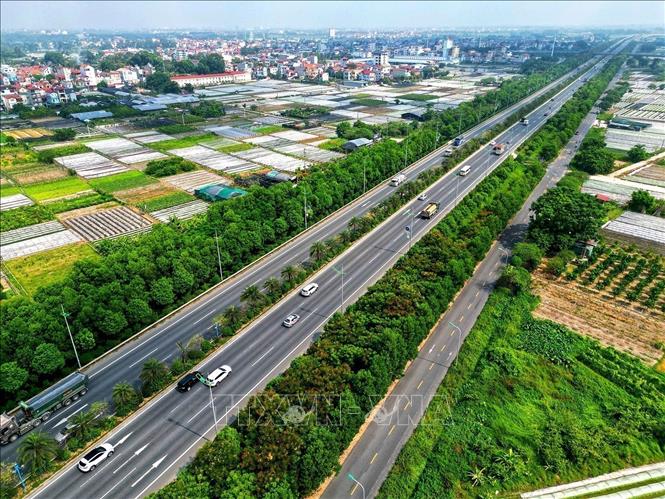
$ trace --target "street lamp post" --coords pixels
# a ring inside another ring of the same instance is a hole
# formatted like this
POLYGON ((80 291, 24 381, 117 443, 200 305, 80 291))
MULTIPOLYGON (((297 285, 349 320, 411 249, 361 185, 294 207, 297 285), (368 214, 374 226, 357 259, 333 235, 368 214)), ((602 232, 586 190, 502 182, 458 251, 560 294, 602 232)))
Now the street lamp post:
POLYGON ((212 386, 208 384, 210 392, 210 397, 212 410, 214 421, 216 433, 219 431, 218 428, 218 422, 216 416, 216 412, 214 404, 214 400, 212 392, 212 386))
POLYGON ((342 270, 338 270, 335 266, 333 266, 333 270, 341 277, 341 297, 340 312, 343 307, 345 299, 344 298, 344 265, 342 262, 340 265, 342 270))
POLYGON ((81 364, 77 351, 75 344, 67 318, 69 314, 65 313, 64 307, 61 303, 61 309, 63 318, 64 318, 69 335, 73 348, 76 358, 79 369, 82 367, 81 364))
POLYGON ((455 201, 455 206, 457 206, 458 202, 459 185, 460 181, 460 176, 458 173, 457 178, 456 186, 455 201))
POLYGON ((457 354, 453 362, 455 362, 457 358, 459 355, 461 348, 461 344, 462 332, 460 328, 456 325, 453 322, 449 321, 449 325, 450 325, 458 331, 458 345, 457 354))
POLYGON ((363 195, 366 191, 366 165, 364 161, 363 162, 363 195))
POLYGON ((364 487, 361 482, 356 479, 351 473, 348 473, 347 476, 350 480, 356 483, 360 487, 362 491, 362 495, 363 499, 365 499, 365 491, 364 487))
POLYGON ((308 227, 307 212, 307 207, 306 192, 306 188, 303 188, 304 200, 304 217, 305 229, 306 231, 308 227))

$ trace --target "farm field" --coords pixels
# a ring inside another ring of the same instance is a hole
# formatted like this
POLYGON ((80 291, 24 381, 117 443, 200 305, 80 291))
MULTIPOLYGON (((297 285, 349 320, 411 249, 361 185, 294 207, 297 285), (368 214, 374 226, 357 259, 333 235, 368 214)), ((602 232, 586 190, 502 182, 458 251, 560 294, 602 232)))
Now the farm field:
POLYGON ((208 132, 201 134, 193 135, 177 139, 167 140, 149 144, 149 147, 161 152, 169 151, 173 149, 183 148, 196 145, 200 142, 217 137, 212 133, 208 132))
POLYGON ((90 180, 90 184, 95 188, 104 192, 113 193, 119 191, 127 190, 132 188, 145 186, 157 182, 156 180, 139 171, 133 170, 90 180))
POLYGON ((351 104, 360 106, 371 107, 379 107, 387 105, 388 103, 380 99, 368 98, 357 98, 359 99, 351 100, 351 104))
MULTIPOLYGON (((151 212, 166 209, 186 203, 194 201, 196 198, 188 193, 180 191, 174 191, 173 193, 146 200, 139 206, 146 212, 151 212)), ((206 208, 207 210, 207 203, 206 208)))
POLYGON ((403 99, 417 101, 426 101, 433 100, 437 99, 437 96, 426 94, 421 94, 409 93, 411 94, 407 94, 399 96, 400 99, 403 99))
POLYGON ((144 205, 166 197, 177 196, 182 199, 191 200, 191 196, 174 188, 168 184, 158 182, 126 190, 114 192, 114 197, 126 203, 143 208, 144 205))
POLYGON ((28 294, 32 294, 40 287, 55 283, 64 278, 76 261, 86 258, 98 258, 97 253, 86 243, 77 243, 7 261, 6 265, 11 272, 28 294))
POLYGON ((633 357, 597 343, 553 322, 533 318, 530 312, 537 302, 533 295, 520 291, 515 297, 503 287, 493 292, 465 342, 459 357, 444 379, 420 423, 398 457, 378 496, 382 498, 403 497, 423 498, 438 497, 515 497, 517 493, 598 475, 627 467, 662 461, 663 455, 659 433, 665 398, 665 376, 646 366, 633 357))
POLYGON ((42 201, 70 196, 81 192, 91 190, 89 185, 84 181, 77 177, 68 177, 50 182, 28 185, 24 186, 24 190, 27 195, 36 201, 42 201))

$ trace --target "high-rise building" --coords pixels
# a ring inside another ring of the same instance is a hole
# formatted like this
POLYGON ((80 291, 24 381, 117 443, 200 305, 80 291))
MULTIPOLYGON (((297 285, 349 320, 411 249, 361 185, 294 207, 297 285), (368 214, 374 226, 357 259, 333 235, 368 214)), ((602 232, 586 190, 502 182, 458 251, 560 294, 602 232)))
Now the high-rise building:
POLYGON ((336 32, 335 28, 330 28, 329 31, 329 38, 335 38, 336 36, 336 32))
POLYGON ((388 58, 388 54, 386 52, 382 52, 382 53, 374 55, 374 62, 376 65, 385 66, 389 66, 388 58))

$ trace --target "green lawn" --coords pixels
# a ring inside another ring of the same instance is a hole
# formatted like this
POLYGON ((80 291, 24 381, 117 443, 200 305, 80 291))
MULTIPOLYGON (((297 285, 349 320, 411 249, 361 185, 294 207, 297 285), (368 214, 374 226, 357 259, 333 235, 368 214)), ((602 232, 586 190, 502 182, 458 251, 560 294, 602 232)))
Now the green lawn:
POLYGON ((370 98, 360 98, 351 101, 351 104, 359 106, 374 107, 379 107, 384 106, 389 104, 389 103, 380 99, 370 98))
POLYGON ((195 200, 195 197, 185 192, 177 192, 152 199, 138 205, 142 209, 147 212, 150 212, 168 208, 195 200))
POLYGON ((404 99, 416 101, 427 101, 436 99, 439 97, 435 96, 426 94, 406 94, 398 97, 400 99, 404 99))
POLYGON ((26 194, 36 201, 41 201, 59 198, 74 194, 83 191, 90 190, 90 185, 78 177, 70 176, 51 182, 27 185, 23 188, 26 194))
POLYGON ((254 148, 254 145, 250 143, 241 143, 220 147, 216 150, 226 153, 231 153, 243 151, 248 150, 254 148))
POLYGON ((280 125, 269 125, 265 126, 259 127, 253 130, 254 131, 263 135, 283 131, 283 127, 280 125))
POLYGON ((97 253, 87 243, 76 243, 69 245, 7 261, 6 265, 27 292, 32 295, 40 287, 57 282, 65 277, 75 262, 83 258, 98 258, 97 253))
POLYGON ((193 146, 205 140, 214 138, 217 136, 211 132, 201 134, 193 135, 177 139, 163 141, 155 143, 147 144, 148 147, 163 152, 173 149, 183 148, 193 146))
POLYGON ((110 193, 148 185, 157 182, 155 179, 146 175, 142 172, 134 170, 128 171, 109 176, 90 180, 90 183, 94 188, 104 192, 110 193))

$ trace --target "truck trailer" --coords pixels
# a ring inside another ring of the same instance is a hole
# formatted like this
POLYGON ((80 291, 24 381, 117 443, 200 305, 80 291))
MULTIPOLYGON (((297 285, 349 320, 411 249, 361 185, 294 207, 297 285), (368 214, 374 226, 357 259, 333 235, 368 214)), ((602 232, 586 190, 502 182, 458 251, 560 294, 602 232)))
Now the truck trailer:
POLYGON ((504 153, 505 149, 505 144, 499 143, 493 146, 493 153, 496 155, 501 155, 504 153))
POLYGON ((439 203, 436 203, 432 202, 434 203, 429 203, 420 213, 420 217, 424 219, 429 219, 437 213, 439 208, 439 203))
POLYGON ((80 372, 74 372, 47 389, 24 402, 20 402, 18 407, 8 413, 0 414, 0 444, 4 445, 15 440, 20 436, 28 432, 50 418, 52 414, 61 408, 69 405, 87 392, 89 380, 88 376, 80 372))

